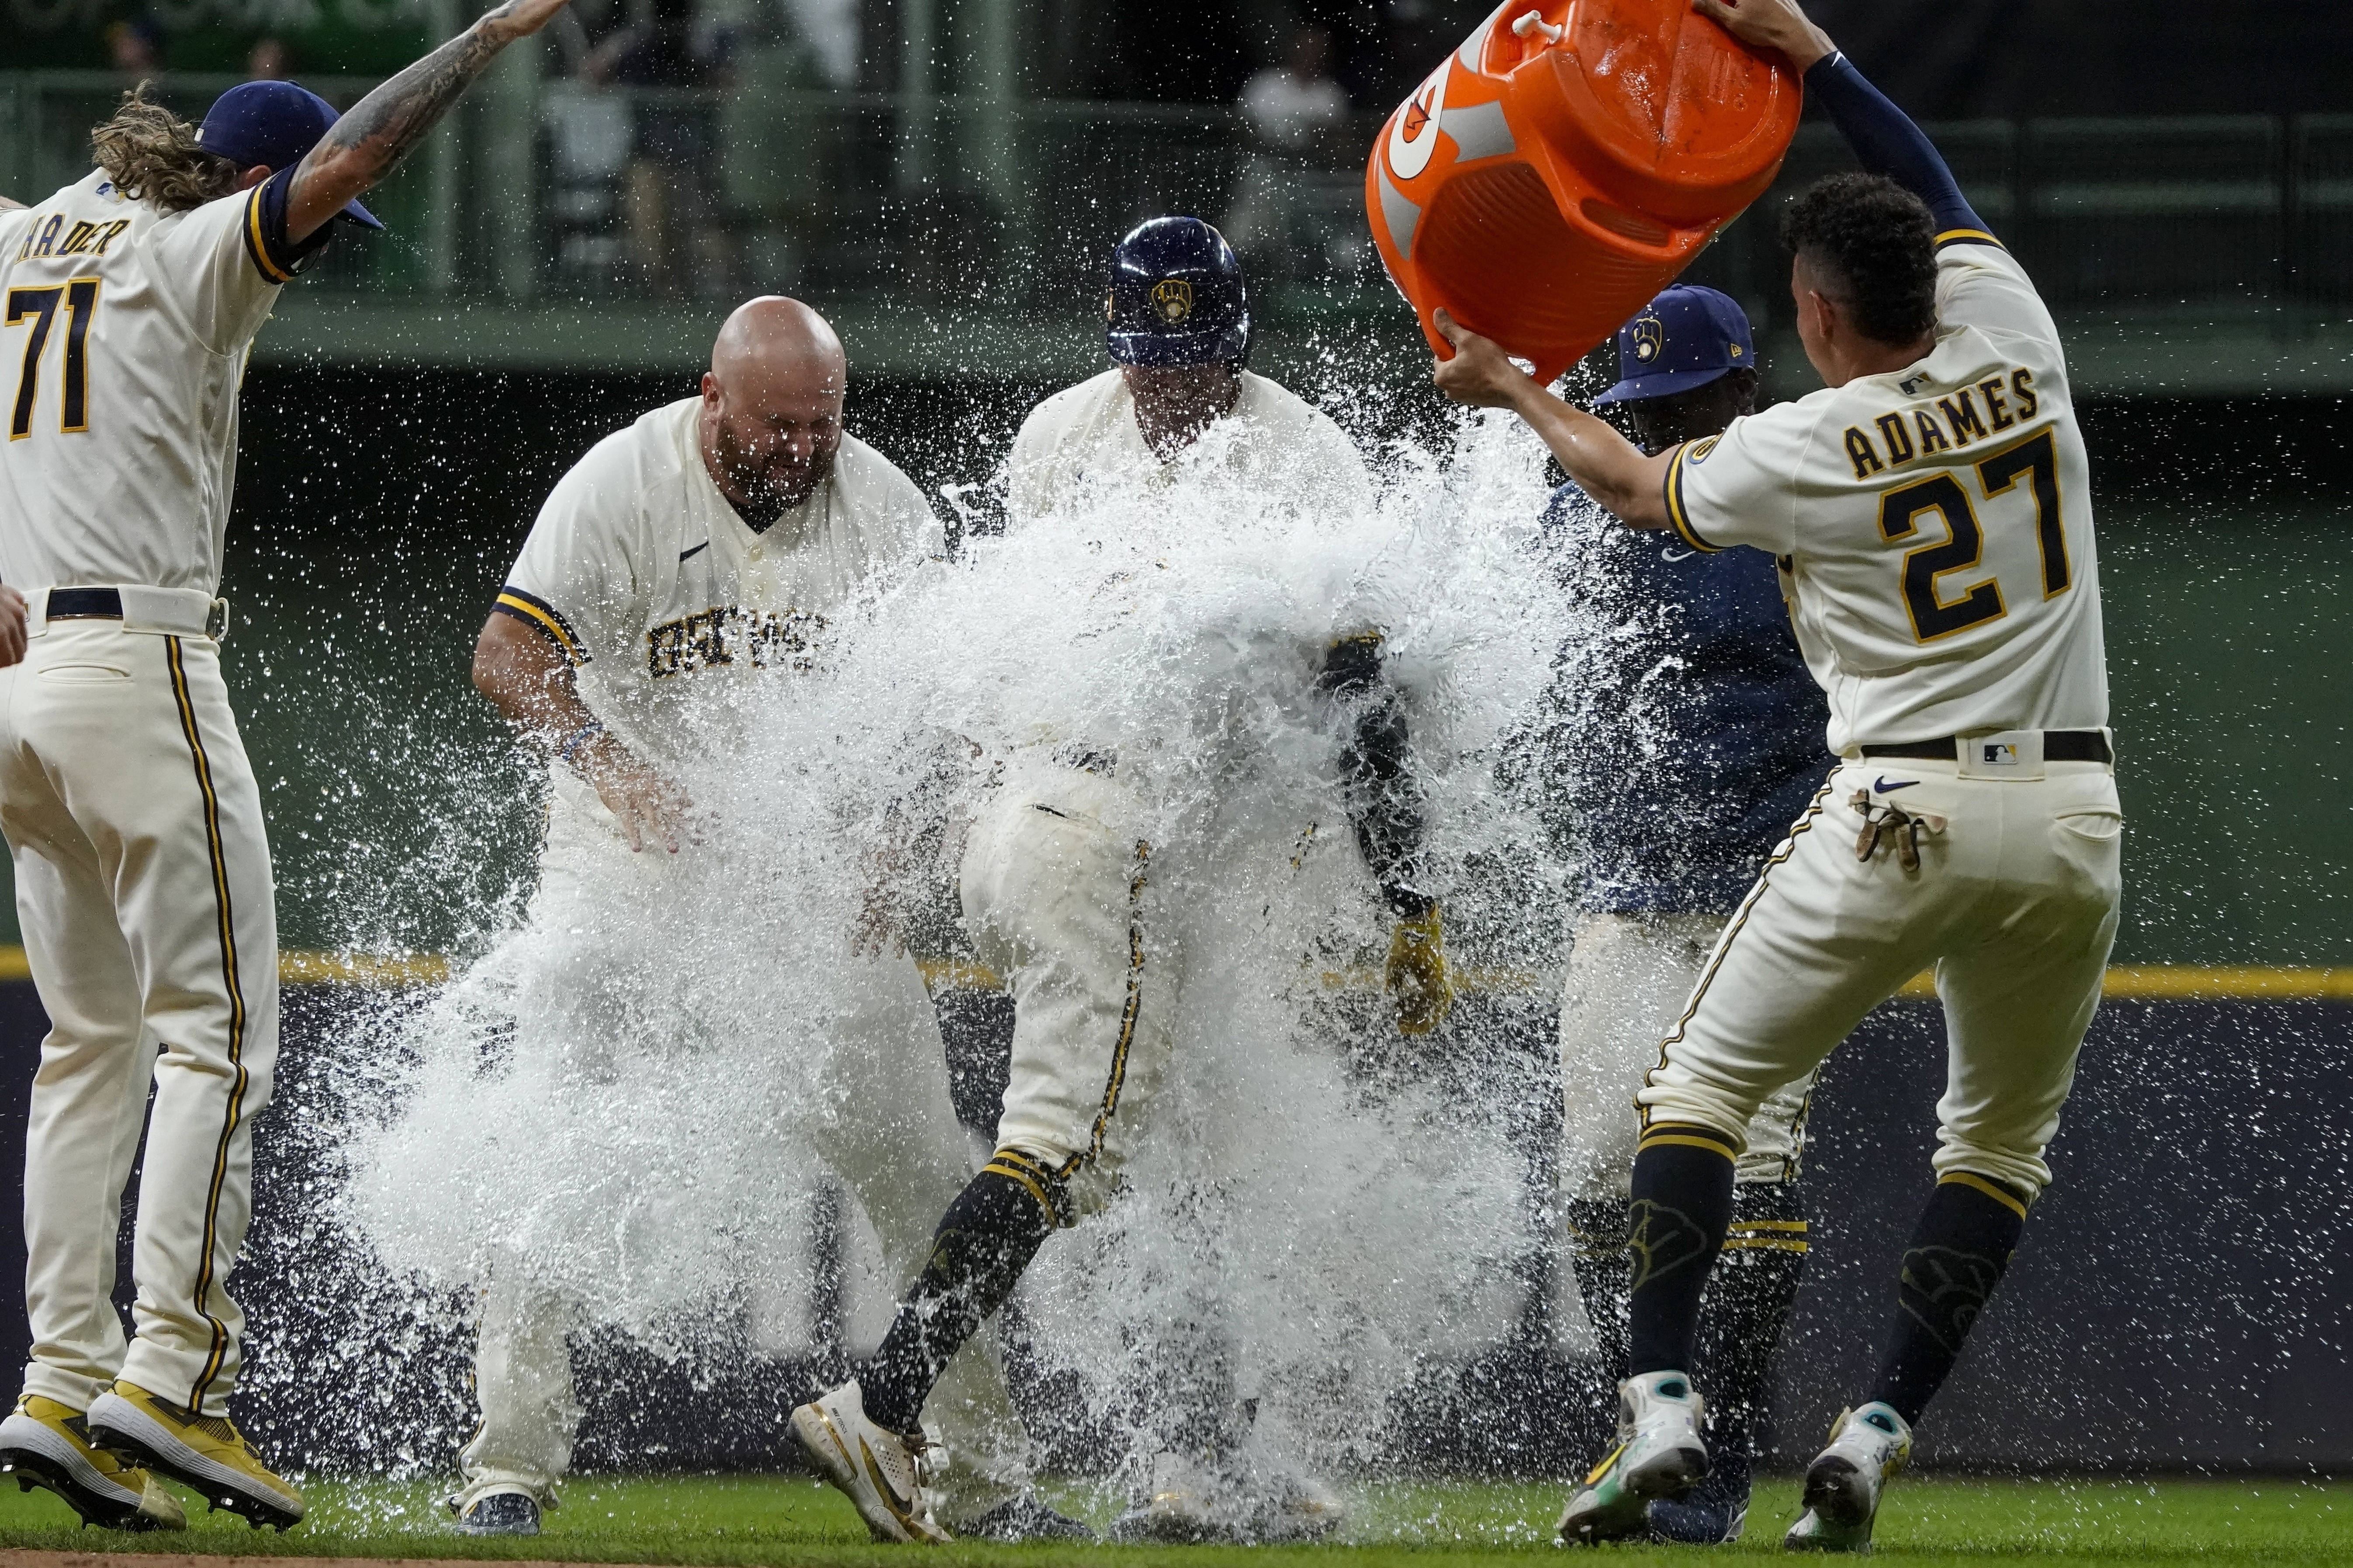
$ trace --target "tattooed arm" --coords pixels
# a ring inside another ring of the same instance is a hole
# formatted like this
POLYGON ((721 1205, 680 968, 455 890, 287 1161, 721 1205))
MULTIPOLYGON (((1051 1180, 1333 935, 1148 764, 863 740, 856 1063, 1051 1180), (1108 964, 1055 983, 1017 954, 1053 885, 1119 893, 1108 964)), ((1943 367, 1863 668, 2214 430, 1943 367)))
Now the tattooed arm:
POLYGON ((342 207, 385 178, 429 132, 465 89, 508 43, 538 32, 567 0, 504 0, 458 36, 371 92, 339 120, 299 166, 287 198, 288 239, 298 245, 325 225, 342 207))

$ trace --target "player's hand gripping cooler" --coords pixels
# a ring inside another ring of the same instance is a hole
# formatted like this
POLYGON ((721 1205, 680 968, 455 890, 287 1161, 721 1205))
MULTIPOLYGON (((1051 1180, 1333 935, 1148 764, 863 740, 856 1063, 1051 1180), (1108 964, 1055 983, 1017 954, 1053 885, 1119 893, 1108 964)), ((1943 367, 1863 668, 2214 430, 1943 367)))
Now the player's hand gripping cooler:
POLYGON ((1722 227, 1771 184, 1800 116, 1802 86, 1785 63, 1755 56, 1682 0, 1508 0, 1401 105, 1384 128, 1366 166, 1366 196, 1370 224, 1385 264, 1441 358, 1451 353, 1430 320, 1436 308, 1534 363, 1538 378, 1550 383, 1672 280, 1722 227))

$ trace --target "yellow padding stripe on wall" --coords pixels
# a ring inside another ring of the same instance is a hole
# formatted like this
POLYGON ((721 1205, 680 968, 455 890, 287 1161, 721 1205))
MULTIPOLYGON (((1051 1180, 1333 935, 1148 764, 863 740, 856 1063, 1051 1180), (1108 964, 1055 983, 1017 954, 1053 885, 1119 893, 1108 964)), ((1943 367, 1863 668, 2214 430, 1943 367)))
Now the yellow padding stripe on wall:
MULTIPOLYGON (((2103 994, 2116 1000, 2353 1001, 2353 967, 2126 965, 2107 970, 2103 994)), ((319 951, 288 951, 280 955, 280 978, 283 984, 345 984, 374 988, 395 988, 441 984, 451 975, 448 958, 435 953, 373 954, 319 951)), ((1457 993, 1525 993, 1551 987, 1554 977, 1537 971, 1466 966, 1450 971, 1457 993)), ((924 960, 918 963, 925 983, 934 988, 1000 989, 999 978, 983 965, 966 961, 924 960)), ((1378 969, 1319 972, 1316 976, 1326 988, 1378 991, 1382 983, 1378 969)), ((0 982, 29 980, 31 973, 22 946, 0 945, 0 982)), ((1906 999, 1934 999, 1933 976, 1924 972, 1896 994, 1906 999)))
MULTIPOLYGON (((448 959, 438 954, 385 955, 300 951, 280 952, 278 967, 281 984, 343 984, 371 988, 397 988, 441 984, 450 977, 448 959)), ((0 982, 29 980, 32 974, 22 946, 0 945, 0 982)))
MULTIPOLYGON (((2122 965, 2107 969, 2102 991, 2106 998, 2119 1000, 2353 1000, 2353 968, 2272 966, 2122 965)), ((1925 972, 1901 988, 1897 995, 1912 999, 1935 998, 1933 974, 1925 972)))

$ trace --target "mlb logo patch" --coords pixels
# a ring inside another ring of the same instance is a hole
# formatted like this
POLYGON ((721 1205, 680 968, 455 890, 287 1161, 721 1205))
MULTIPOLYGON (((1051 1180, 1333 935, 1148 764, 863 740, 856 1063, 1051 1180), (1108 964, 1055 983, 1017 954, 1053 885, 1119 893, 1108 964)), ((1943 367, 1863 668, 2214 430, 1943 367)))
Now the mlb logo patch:
POLYGON ((1981 745, 1981 765, 1994 767, 2014 767, 2020 765, 2018 748, 2014 743, 1988 742, 1981 745))

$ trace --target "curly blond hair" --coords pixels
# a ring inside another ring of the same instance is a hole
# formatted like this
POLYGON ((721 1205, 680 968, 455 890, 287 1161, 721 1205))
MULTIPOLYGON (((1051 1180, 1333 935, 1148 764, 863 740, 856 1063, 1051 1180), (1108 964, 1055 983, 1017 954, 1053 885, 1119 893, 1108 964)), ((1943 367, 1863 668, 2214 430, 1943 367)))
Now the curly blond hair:
POLYGON ((145 96, 149 83, 142 81, 124 96, 113 115, 90 132, 97 163, 124 196, 151 203, 167 212, 187 211, 233 191, 239 172, 232 162, 199 146, 196 128, 145 96))

